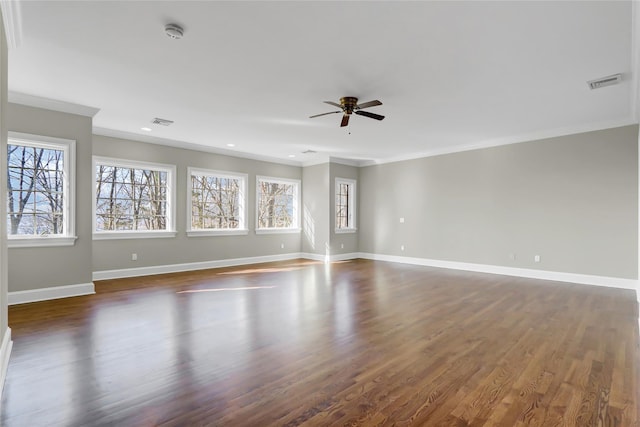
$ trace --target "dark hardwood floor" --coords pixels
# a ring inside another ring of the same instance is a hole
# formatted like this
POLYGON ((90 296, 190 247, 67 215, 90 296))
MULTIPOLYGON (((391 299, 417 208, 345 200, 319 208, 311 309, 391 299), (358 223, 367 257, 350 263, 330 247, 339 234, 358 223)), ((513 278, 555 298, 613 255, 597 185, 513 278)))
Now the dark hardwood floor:
POLYGON ((634 291, 506 277, 362 260, 325 264, 304 260, 232 268, 96 282, 97 295, 13 306, 8 310, 14 345, 2 401, 0 422, 1 426, 247 426, 294 425, 555 426, 638 426, 640 369, 637 302, 634 291))

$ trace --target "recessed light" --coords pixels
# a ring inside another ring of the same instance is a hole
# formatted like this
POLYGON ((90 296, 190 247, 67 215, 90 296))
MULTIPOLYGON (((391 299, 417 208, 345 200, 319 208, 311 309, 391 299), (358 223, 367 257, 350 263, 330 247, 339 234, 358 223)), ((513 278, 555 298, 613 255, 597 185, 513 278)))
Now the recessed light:
POLYGON ((231 143, 225 144, 229 147, 235 147, 235 144, 231 143))
POLYGON ((293 158, 296 156, 293 154, 288 155, 289 158, 293 158))
POLYGON ((143 127, 140 129, 147 132, 151 132, 152 130, 151 128, 147 127, 143 127))

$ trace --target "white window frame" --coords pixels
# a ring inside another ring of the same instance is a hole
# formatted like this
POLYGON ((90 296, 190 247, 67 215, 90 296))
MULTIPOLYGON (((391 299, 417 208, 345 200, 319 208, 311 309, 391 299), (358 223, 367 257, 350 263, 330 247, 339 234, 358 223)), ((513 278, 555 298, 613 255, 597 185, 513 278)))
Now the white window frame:
POLYGON ((247 191, 248 175, 246 174, 224 171, 204 169, 203 168, 189 167, 187 173, 187 217, 186 232, 188 237, 213 236, 236 235, 248 235, 247 204, 247 191), (193 195, 192 188, 192 175, 203 176, 210 176, 218 178, 236 179, 240 181, 240 185, 239 228, 233 229, 196 229, 192 228, 192 199, 193 195))
MULTIPOLYGON (((75 198, 76 185, 75 181, 76 167, 76 141, 68 139, 8 131, 7 145, 18 145, 63 151, 64 160, 63 165, 64 182, 63 195, 63 227, 64 233, 59 235, 11 235, 7 229, 7 244, 8 248, 29 247, 73 246, 77 238, 75 230, 75 213, 76 209, 75 198)), ((5 166, 5 171, 8 170, 7 158, 3 159, 5 166)), ((2 202, 7 204, 7 199, 2 202)), ((7 221, 7 216, 3 221, 7 221)))
POLYGON ((357 182, 356 180, 344 178, 335 178, 334 197, 334 220, 335 228, 334 230, 336 234, 347 233, 353 233, 357 232, 356 215, 356 202, 357 200, 356 195, 357 187, 356 189, 357 182), (338 207, 336 201, 340 184, 346 184, 350 186, 349 194, 347 204, 348 202, 348 222, 349 226, 344 228, 339 228, 337 219, 338 207))
POLYGON ((255 234, 277 234, 300 233, 301 231, 301 180, 263 176, 256 176, 256 188, 255 211, 255 234), (290 227, 271 228, 259 227, 259 211, 260 183, 263 181, 274 183, 290 185, 293 184, 295 189, 294 193, 293 212, 294 224, 290 227))
POLYGON ((176 236, 176 228, 175 224, 176 212, 176 165, 147 162, 99 156, 93 156, 92 163, 92 220, 93 240, 126 239, 157 238, 171 238, 176 236), (96 176, 99 164, 114 167, 155 170, 167 173, 167 230, 156 230, 96 231, 96 176))

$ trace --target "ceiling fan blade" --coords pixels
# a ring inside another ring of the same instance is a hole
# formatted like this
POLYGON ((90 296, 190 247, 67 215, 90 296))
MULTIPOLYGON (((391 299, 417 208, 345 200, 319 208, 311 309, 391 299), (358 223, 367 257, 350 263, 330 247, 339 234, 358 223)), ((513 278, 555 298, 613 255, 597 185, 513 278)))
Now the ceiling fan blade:
POLYGON ((344 127, 348 125, 350 115, 346 114, 344 114, 341 123, 340 127, 344 127))
POLYGON ((339 104, 331 101, 323 101, 323 102, 328 104, 342 109, 343 108, 342 105, 339 104))
POLYGON ((386 117, 381 115, 380 115, 365 111, 355 111, 355 114, 367 117, 378 120, 382 120, 386 117))
POLYGON ((357 109, 369 108, 370 107, 382 105, 382 104, 383 103, 378 100, 373 100, 375 101, 371 101, 360 104, 357 105, 356 108, 357 109))
POLYGON ((313 118, 322 116, 336 113, 340 113, 343 111, 333 111, 331 112, 323 113, 315 115, 310 116, 309 118, 313 118))

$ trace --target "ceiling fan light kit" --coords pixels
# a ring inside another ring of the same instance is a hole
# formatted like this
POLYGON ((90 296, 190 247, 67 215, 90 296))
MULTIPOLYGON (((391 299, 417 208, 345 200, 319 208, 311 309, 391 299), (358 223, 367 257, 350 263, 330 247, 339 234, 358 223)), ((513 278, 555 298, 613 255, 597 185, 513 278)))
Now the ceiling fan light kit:
POLYGON ((382 101, 376 100, 358 104, 358 98, 354 97, 342 97, 339 104, 331 101, 324 101, 324 103, 340 108, 340 110, 310 116, 310 118, 314 118, 330 114, 343 113, 343 117, 340 126, 344 127, 348 125, 350 116, 353 114, 359 115, 377 120, 383 120, 385 116, 365 111, 361 111, 362 109, 382 105, 382 101))

